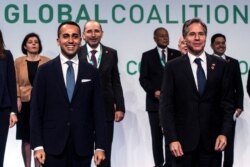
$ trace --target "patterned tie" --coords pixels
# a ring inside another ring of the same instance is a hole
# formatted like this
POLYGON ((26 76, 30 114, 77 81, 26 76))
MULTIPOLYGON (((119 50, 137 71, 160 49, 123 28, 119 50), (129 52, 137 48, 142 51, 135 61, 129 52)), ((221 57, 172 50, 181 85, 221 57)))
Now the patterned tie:
POLYGON ((201 65, 201 58, 197 58, 193 61, 197 64, 197 73, 196 71, 197 76, 198 90, 200 95, 203 95, 205 89, 206 81, 205 73, 201 65))
POLYGON ((165 64, 166 63, 166 59, 165 50, 163 48, 162 53, 162 60, 165 64))
POLYGON ((70 101, 72 100, 72 96, 74 91, 75 83, 75 79, 73 65, 72 67, 73 62, 72 61, 68 61, 65 63, 69 66, 68 67, 66 75, 66 84, 68 97, 70 101))
POLYGON ((95 54, 97 51, 96 50, 92 50, 91 53, 91 60, 94 66, 97 67, 97 61, 95 55, 95 54))

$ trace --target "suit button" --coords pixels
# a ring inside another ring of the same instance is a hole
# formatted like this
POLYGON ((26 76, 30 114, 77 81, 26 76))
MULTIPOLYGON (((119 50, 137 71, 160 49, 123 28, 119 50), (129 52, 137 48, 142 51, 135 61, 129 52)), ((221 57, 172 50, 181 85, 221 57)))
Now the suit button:
POLYGON ((70 122, 67 122, 67 126, 70 126, 70 122))

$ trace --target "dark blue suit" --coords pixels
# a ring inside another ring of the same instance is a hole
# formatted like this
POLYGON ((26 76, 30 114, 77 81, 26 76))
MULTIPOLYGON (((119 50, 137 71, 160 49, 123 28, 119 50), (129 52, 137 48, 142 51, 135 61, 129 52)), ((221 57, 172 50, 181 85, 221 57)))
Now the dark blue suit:
POLYGON ((13 57, 10 51, 6 50, 4 51, 5 57, 0 59, 0 167, 4 166, 3 165, 4 155, 7 138, 9 126, 9 122, 10 112, 17 112, 17 100, 16 87, 15 70, 14 66, 13 57))
MULTIPOLYGON (((201 153, 210 153, 215 157, 204 158, 198 164, 203 167, 208 167, 221 166, 220 161, 221 153, 214 150, 216 139, 220 134, 228 136, 233 123, 233 101, 230 86, 230 79, 228 75, 227 66, 225 62, 214 56, 206 54, 207 64, 207 79, 204 95, 199 95, 190 63, 189 57, 186 55, 167 63, 164 73, 164 77, 161 90, 160 109, 160 119, 164 129, 167 133, 166 137, 169 143, 176 141, 179 141, 184 152, 184 158, 188 155, 195 153, 200 156, 201 153), (204 161, 206 163, 199 164, 204 161)), ((191 162, 197 162, 197 158, 195 160, 191 162)))
POLYGON ((55 155, 60 155, 66 148, 67 143, 71 140, 71 145, 77 155, 91 157, 93 154, 94 147, 105 150, 105 114, 103 108, 103 101, 101 93, 98 73, 96 69, 92 66, 79 60, 79 65, 78 74, 74 91, 71 103, 68 98, 61 66, 60 58, 59 56, 43 65, 39 68, 37 74, 32 92, 31 109, 31 145, 33 149, 39 146, 43 146, 46 154, 55 155))

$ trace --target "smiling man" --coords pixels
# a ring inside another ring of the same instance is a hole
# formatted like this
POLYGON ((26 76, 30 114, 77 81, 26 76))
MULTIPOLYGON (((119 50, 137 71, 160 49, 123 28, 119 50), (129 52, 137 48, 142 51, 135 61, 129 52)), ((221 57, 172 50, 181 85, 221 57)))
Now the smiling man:
POLYGON ((233 122, 232 115, 234 109, 232 103, 231 91, 228 79, 227 72, 226 63, 222 60, 214 56, 207 54, 204 50, 207 34, 207 26, 198 18, 188 20, 184 23, 182 33, 187 45, 188 50, 187 54, 167 63, 164 73, 164 77, 162 85, 160 103, 160 119, 163 129, 166 133, 166 137, 169 144, 169 148, 174 157, 173 163, 175 167, 221 167, 221 153, 225 148, 227 144, 227 137, 233 122))
POLYGON ((32 92, 31 107, 31 145, 34 150, 34 157, 45 167, 90 167, 94 149, 95 147, 94 159, 97 166, 105 159, 105 131, 104 120, 105 114, 103 108, 103 101, 100 88, 100 84, 97 70, 92 66, 79 60, 77 53, 81 43, 81 35, 80 27, 74 22, 69 21, 61 24, 58 28, 58 35, 57 42, 61 50, 59 56, 45 64, 39 68, 37 74, 32 92))
POLYGON ((228 144, 224 152, 224 156, 223 167, 231 167, 233 166, 234 156, 234 138, 235 134, 236 118, 239 117, 243 110, 243 102, 244 94, 241 76, 240 67, 238 60, 235 59, 226 55, 225 53, 226 49, 226 36, 222 34, 219 33, 215 34, 211 37, 211 47, 214 51, 213 55, 217 56, 225 60, 227 63, 230 70, 230 74, 233 91, 234 107, 234 121, 233 126, 228 137, 228 144))
POLYGON ((78 54, 80 59, 86 62, 91 64, 98 69, 104 101, 104 106, 106 117, 106 131, 107 135, 106 142, 106 151, 105 149, 106 159, 100 165, 100 167, 111 167, 111 151, 113 138, 114 128, 114 121, 119 122, 123 120, 125 113, 125 109, 123 93, 118 67, 118 55, 116 50, 101 44, 101 40, 103 36, 103 32, 101 24, 94 20, 90 20, 85 23, 83 30, 83 39, 85 40, 86 44, 81 47, 78 54))

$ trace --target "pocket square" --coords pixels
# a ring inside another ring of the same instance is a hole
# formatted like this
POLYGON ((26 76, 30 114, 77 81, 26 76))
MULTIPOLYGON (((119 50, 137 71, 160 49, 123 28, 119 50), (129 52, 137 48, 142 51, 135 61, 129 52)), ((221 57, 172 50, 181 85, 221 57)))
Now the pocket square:
POLYGON ((92 80, 90 79, 83 79, 82 78, 81 83, 87 82, 90 82, 92 80))

